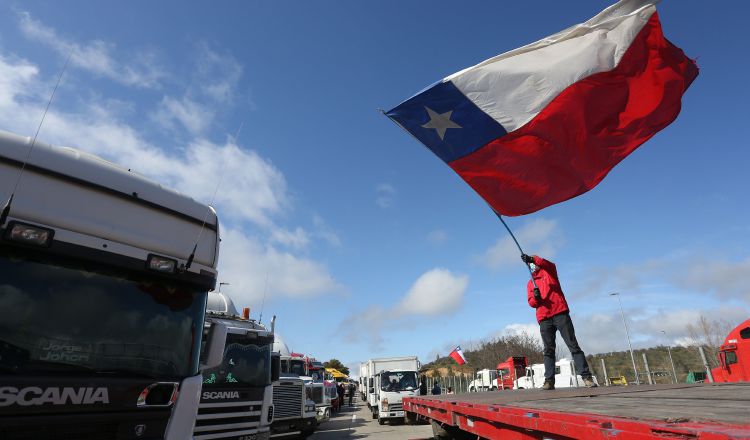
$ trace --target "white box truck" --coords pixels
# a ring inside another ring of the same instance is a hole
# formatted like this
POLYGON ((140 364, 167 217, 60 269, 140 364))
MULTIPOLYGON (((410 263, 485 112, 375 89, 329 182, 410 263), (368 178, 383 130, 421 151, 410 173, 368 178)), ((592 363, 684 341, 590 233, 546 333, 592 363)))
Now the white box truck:
POLYGON ((399 419, 406 421, 402 403, 404 397, 419 395, 418 373, 420 368, 420 362, 416 356, 397 357, 372 359, 367 362, 367 368, 369 376, 367 381, 368 391, 367 401, 372 413, 373 419, 377 419, 381 425, 387 420, 399 419))
POLYGON ((0 311, 0 436, 4 439, 72 439, 131 438, 183 440, 192 436, 202 380, 199 370, 203 358, 207 367, 220 363, 227 329, 216 323, 208 331, 209 348, 202 347, 206 297, 216 284, 219 241, 218 220, 212 208, 92 155, 69 148, 55 147, 24 137, 0 131, 0 311))

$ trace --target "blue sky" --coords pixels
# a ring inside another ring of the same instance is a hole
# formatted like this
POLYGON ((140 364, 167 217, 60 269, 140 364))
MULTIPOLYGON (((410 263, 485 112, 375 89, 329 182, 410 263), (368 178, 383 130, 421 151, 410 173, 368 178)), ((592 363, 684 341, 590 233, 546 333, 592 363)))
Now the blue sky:
MULTIPOLYGON (((257 318, 264 300, 264 322, 276 313, 279 331, 293 350, 352 364, 376 356, 416 354, 424 360, 508 331, 535 331, 534 314, 525 302, 526 271, 504 230, 485 203, 444 164, 376 110, 390 108, 446 75, 590 18, 609 2, 462 2, 423 1, 403 2, 156 2, 148 5, 130 2, 4 2, 0 24, 0 129, 32 136, 68 53, 73 54, 39 139, 90 151, 208 203, 218 184, 216 205, 223 227, 220 279, 239 306, 251 306, 257 318)), ((686 341, 686 325, 702 315, 735 323, 748 317, 750 305, 750 227, 747 203, 749 151, 746 71, 750 71, 743 20, 750 12, 744 1, 725 8, 695 0, 668 0, 657 6, 666 36, 698 61, 702 72, 684 97, 680 118, 616 167, 596 189, 573 200, 508 221, 527 252, 545 255, 556 262, 584 350, 592 353, 626 348, 616 300, 606 294, 619 290, 637 346, 686 341)))

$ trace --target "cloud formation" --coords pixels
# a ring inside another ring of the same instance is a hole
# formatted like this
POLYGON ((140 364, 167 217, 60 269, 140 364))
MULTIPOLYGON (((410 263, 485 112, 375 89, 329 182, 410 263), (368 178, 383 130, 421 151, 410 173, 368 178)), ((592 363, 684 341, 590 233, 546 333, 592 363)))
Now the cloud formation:
POLYGON ((440 315, 456 311, 462 303, 469 281, 468 276, 454 274, 449 270, 441 268, 436 268, 421 274, 395 307, 385 308, 378 305, 371 306, 364 310, 354 313, 343 321, 339 326, 336 335, 343 334, 345 342, 352 343, 364 342, 374 351, 382 351, 385 335, 389 332, 397 329, 403 331, 416 324, 416 318, 440 315), (384 321, 389 324, 384 326, 384 321))
MULTIPOLYGON (((564 237, 555 220, 538 219, 525 224, 514 233, 528 255, 536 254, 549 258, 554 257, 555 253, 564 243, 564 237)), ((511 237, 506 235, 497 240, 497 242, 476 259, 479 263, 491 269, 496 270, 518 264, 520 256, 518 249, 511 237)))
POLYGON ((456 311, 460 305, 468 285, 468 276, 456 276, 447 269, 437 268, 425 273, 418 278, 398 305, 396 310, 402 314, 428 315, 438 315, 456 311))
POLYGON ((376 186, 376 204, 380 207, 384 209, 389 208, 393 205, 396 194, 396 190, 394 186, 390 184, 386 183, 381 183, 376 186))
POLYGON ((161 81, 166 75, 157 61, 158 55, 150 51, 142 51, 129 57, 131 62, 127 64, 120 64, 112 54, 116 49, 114 44, 99 40, 95 40, 84 43, 79 43, 59 34, 56 30, 34 19, 28 12, 20 11, 18 15, 18 20, 19 29, 26 38, 40 43, 50 48, 65 60, 70 55, 70 65, 85 70, 99 77, 105 77, 124 85, 145 88, 159 87, 161 81))

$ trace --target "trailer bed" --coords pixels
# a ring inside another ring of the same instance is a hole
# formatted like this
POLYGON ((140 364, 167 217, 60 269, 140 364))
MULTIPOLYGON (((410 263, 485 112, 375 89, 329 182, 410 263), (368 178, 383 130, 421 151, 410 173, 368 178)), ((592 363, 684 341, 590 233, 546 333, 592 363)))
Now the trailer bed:
POLYGON ((520 390, 404 398, 404 410, 426 417, 439 424, 448 432, 460 438, 463 431, 486 438, 567 438, 638 439, 652 438, 715 439, 750 439, 750 383, 729 383, 725 384, 690 384, 560 389, 554 391, 520 390))

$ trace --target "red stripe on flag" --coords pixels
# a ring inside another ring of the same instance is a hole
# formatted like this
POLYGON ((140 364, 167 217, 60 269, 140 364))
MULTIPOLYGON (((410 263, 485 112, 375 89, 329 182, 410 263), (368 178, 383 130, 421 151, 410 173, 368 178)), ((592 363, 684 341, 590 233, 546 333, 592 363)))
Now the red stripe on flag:
POLYGON ((597 185, 612 168, 643 143, 674 120, 680 112, 682 95, 698 74, 698 68, 681 50, 665 39, 655 12, 632 43, 615 69, 590 76, 568 87, 526 125, 486 145, 470 155, 451 162, 450 166, 501 215, 516 216, 531 213, 582 194, 597 185))
POLYGON ((462 355, 456 350, 455 350, 450 353, 450 357, 454 359, 459 365, 462 365, 466 363, 466 362, 462 355))

